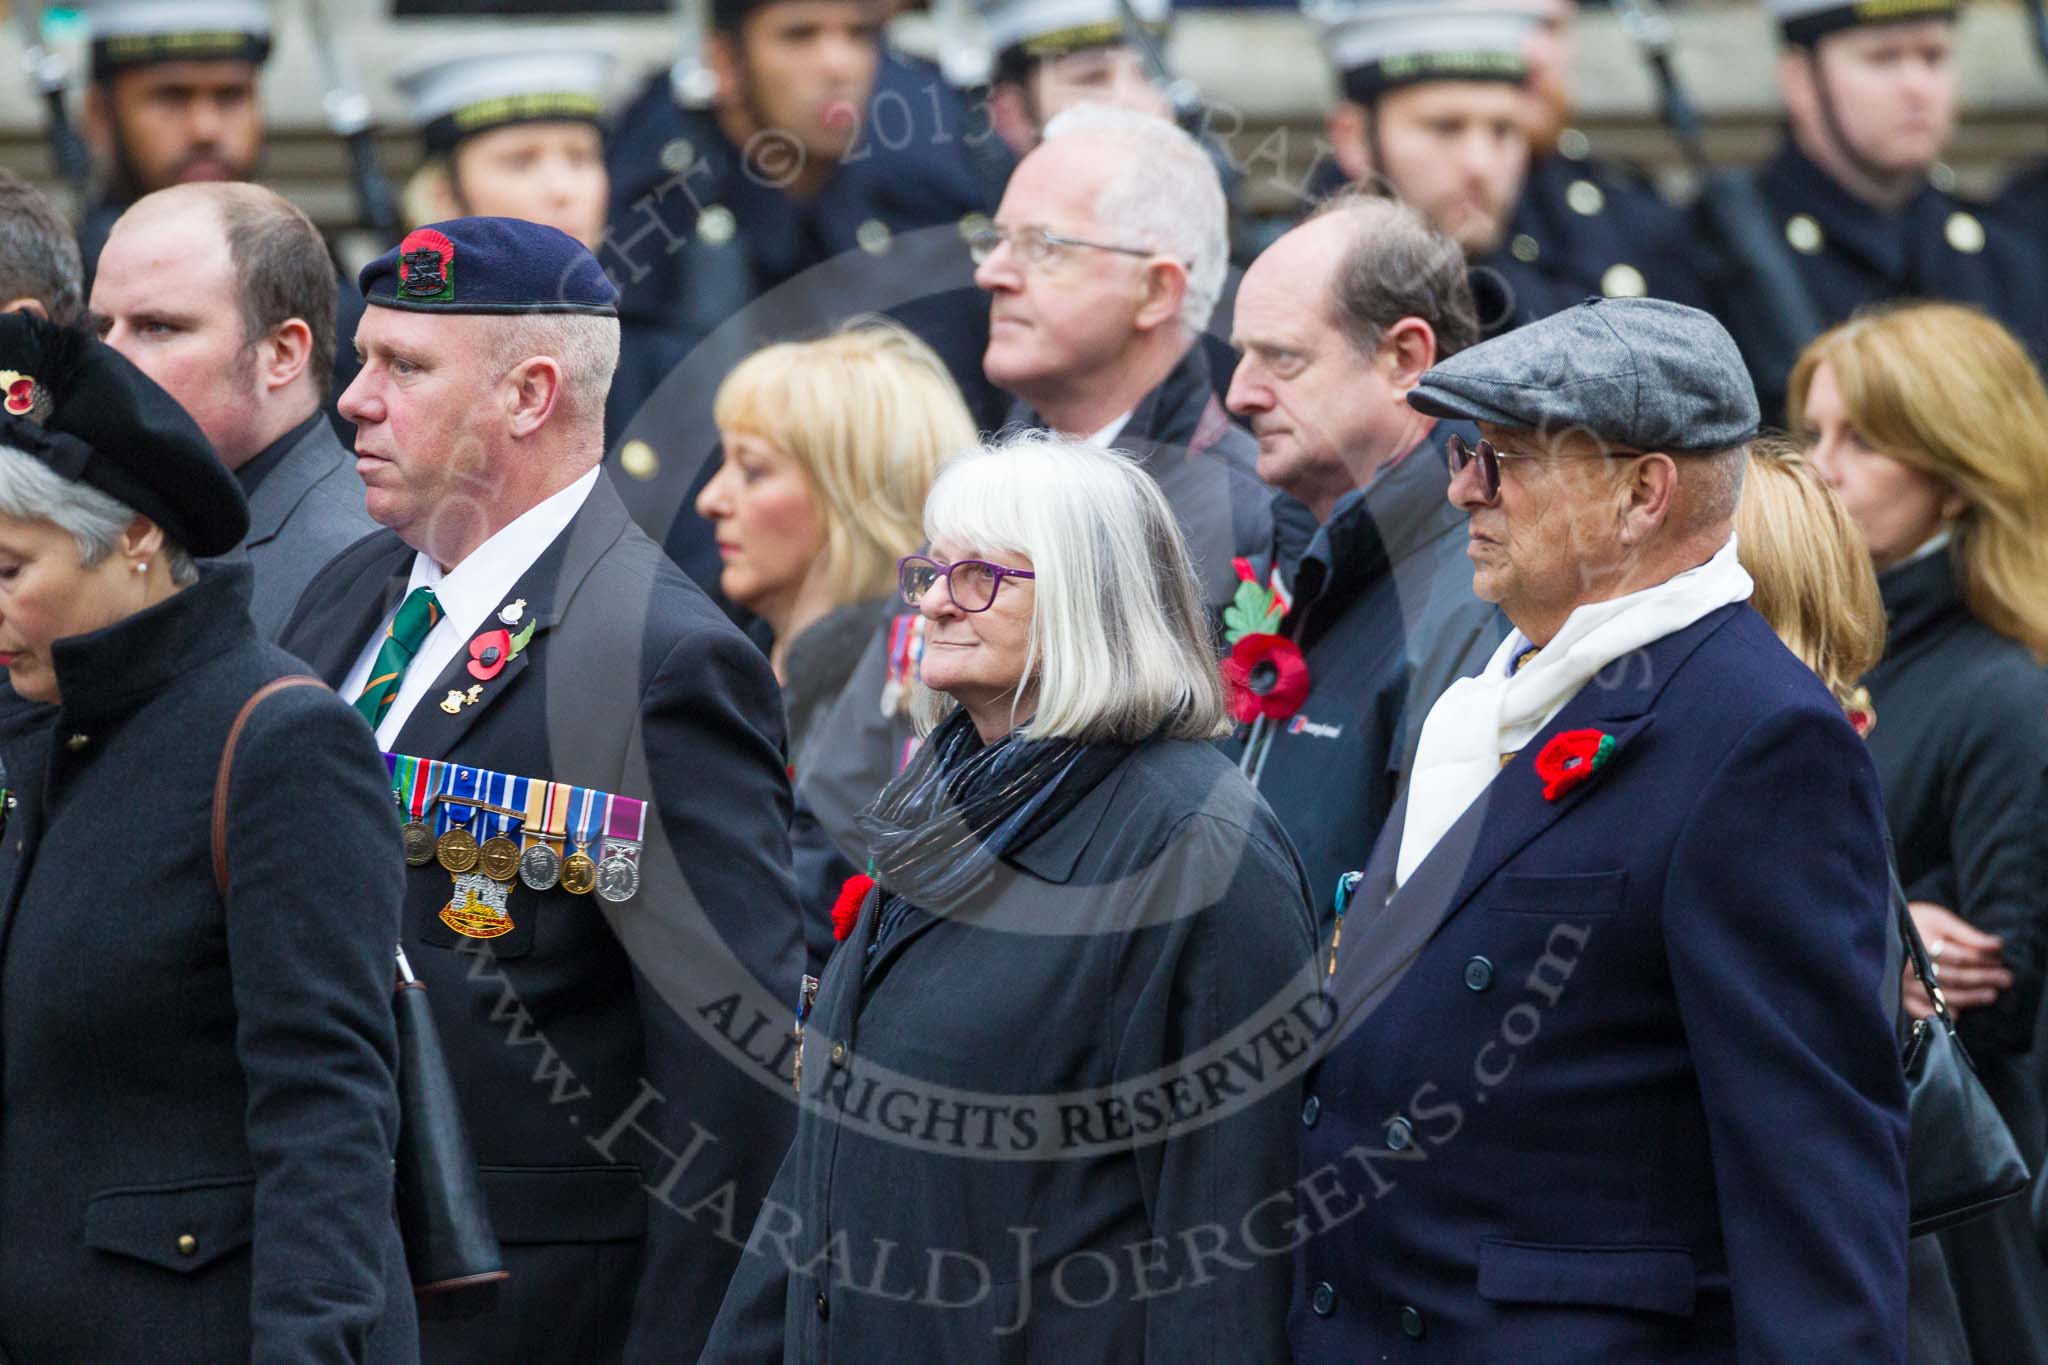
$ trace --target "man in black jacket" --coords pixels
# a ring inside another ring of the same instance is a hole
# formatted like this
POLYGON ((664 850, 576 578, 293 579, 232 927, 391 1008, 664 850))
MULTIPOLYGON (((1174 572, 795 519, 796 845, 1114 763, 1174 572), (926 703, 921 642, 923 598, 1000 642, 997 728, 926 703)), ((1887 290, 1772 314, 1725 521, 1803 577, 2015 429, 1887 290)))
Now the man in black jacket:
POLYGON ((1422 717, 1449 682, 1482 664, 1503 632, 1497 610, 1473 596, 1464 519, 1448 501, 1443 441, 1452 429, 1476 436, 1465 423, 1440 423, 1407 405, 1406 395, 1433 364, 1477 340, 1478 324, 1462 251, 1414 209, 1390 200, 1347 193, 1267 249, 1244 275, 1236 306, 1234 340, 1243 353, 1227 401, 1258 438, 1260 476, 1276 489, 1274 541, 1253 558, 1227 631, 1234 659, 1295 650, 1308 669, 1306 696, 1240 694, 1240 728, 1231 745, 1300 850, 1325 917, 1338 876, 1363 866, 1409 764, 1422 717))
POLYGON ((460 858, 416 866, 408 878, 402 942, 429 992, 511 1279, 478 1303, 443 1294, 422 1308, 423 1359, 437 1364, 694 1360, 755 1213, 791 1134, 789 1016, 798 988, 799 937, 787 865, 788 794, 777 691, 765 660, 631 521, 601 469, 603 405, 618 346, 614 291, 589 251, 558 230, 507 218, 467 218, 422 227, 364 270, 363 371, 345 396, 372 516, 388 528, 343 553, 309 588, 282 641, 365 712, 383 750, 452 765, 450 796, 483 796, 487 808, 442 801, 424 820, 473 822, 522 844, 518 875, 469 880, 460 858), (478 770, 551 782, 564 801, 485 792, 478 770), (582 886, 575 858, 613 861, 639 868, 582 886), (627 799, 599 818, 593 792, 627 799))

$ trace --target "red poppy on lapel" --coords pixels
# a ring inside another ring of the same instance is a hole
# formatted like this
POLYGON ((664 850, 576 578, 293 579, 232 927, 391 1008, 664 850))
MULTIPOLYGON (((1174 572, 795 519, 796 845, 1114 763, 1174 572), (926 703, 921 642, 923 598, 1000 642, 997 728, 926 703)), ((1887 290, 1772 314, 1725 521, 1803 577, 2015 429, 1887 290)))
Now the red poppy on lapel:
POLYGON ((1249 723, 1262 716, 1275 721, 1284 720, 1295 714, 1306 699, 1311 685, 1309 670, 1297 644, 1277 634, 1254 633, 1238 640, 1220 666, 1228 690, 1231 714, 1239 723, 1249 723))
POLYGON ((1614 738, 1597 729, 1581 729, 1558 733, 1544 746, 1535 759, 1535 771, 1544 782, 1543 796, 1548 801, 1556 801, 1589 778, 1609 761, 1615 748, 1614 738))
POLYGON ((489 681, 497 676, 513 653, 511 634, 505 629, 494 629, 481 633, 469 643, 468 650, 471 657, 467 667, 470 674, 480 681, 489 681))
POLYGON ((843 941, 852 933, 867 895, 875 884, 872 878, 864 874, 856 874, 846 880, 833 906, 831 915, 836 941, 843 941))

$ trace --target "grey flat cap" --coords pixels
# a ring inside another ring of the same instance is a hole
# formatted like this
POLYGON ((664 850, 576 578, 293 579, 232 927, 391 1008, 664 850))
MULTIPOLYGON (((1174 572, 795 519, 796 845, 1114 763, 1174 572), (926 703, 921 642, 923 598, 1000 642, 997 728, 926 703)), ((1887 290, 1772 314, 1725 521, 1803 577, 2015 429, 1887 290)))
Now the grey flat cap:
POLYGON ((1758 432, 1760 413, 1754 386, 1735 342, 1719 321, 1703 311, 1650 298, 1596 298, 1457 353, 1426 372, 1407 400, 1417 410, 1436 417, 1474 420, 1520 430, 1551 432, 1580 427, 1618 448, 1668 452, 1714 452, 1742 444, 1758 432))

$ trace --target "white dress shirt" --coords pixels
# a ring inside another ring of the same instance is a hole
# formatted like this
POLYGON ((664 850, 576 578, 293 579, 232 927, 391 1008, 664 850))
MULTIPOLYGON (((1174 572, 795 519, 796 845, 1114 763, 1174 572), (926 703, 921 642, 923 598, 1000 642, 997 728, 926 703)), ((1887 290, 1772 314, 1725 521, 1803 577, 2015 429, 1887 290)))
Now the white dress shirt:
MULTIPOLYGON (((422 586, 433 589, 443 615, 423 640, 405 673, 397 695, 375 729, 379 746, 389 752, 408 717, 467 643, 506 604, 513 588, 549 545, 567 528, 594 486, 600 471, 596 468, 523 513, 445 573, 429 554, 416 554, 405 596, 422 586)), ((351 702, 360 696, 397 607, 380 622, 342 684, 340 695, 351 702)))

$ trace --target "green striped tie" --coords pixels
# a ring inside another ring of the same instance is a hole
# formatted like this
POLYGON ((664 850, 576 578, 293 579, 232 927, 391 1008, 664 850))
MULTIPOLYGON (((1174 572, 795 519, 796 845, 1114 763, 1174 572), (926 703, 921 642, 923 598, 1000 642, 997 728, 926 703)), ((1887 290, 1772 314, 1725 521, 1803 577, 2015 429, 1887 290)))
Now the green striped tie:
POLYGON ((373 727, 377 726, 396 697, 406 670, 422 642, 442 616, 433 589, 424 586, 414 590, 405 598, 387 631, 387 637, 378 651, 363 691, 353 705, 373 727))

